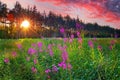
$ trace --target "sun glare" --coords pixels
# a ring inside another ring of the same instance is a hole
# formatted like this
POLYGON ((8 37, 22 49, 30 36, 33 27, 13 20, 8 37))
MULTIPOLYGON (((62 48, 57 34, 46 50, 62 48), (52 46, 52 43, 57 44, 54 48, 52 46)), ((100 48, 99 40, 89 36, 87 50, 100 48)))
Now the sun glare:
POLYGON ((30 25, 29 21, 25 20, 24 20, 21 25, 21 27, 26 28, 28 28, 30 25))

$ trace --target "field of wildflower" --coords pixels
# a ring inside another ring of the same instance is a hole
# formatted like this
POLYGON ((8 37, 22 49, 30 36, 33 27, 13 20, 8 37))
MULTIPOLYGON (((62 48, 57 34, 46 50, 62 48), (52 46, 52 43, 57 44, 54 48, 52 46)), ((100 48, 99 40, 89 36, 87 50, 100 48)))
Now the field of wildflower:
POLYGON ((51 38, 31 39, 20 39, 12 40, 6 39, 8 40, 2 39, 0 41, 0 80, 120 80, 120 39, 108 38, 107 39, 101 38, 84 38, 78 37, 80 38, 74 38, 74 34, 73 36, 72 34, 70 38, 51 38))

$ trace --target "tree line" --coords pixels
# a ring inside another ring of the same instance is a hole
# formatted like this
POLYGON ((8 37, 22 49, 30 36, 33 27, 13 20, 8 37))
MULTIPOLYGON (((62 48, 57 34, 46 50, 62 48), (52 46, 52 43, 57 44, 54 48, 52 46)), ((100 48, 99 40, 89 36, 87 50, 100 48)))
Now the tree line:
POLYGON ((96 23, 92 24, 93 23, 86 23, 86 24, 81 20, 77 17, 77 19, 73 18, 72 19, 69 15, 63 16, 60 14, 55 14, 55 13, 51 11, 47 14, 44 10, 44 13, 42 13, 39 11, 38 11, 36 6, 35 5, 31 7, 29 4, 27 8, 23 8, 21 4, 17 1, 15 4, 13 9, 9 9, 5 3, 2 3, 0 0, 0 38, 26 38, 24 37, 31 38, 35 38, 44 37, 62 37, 62 36, 59 30, 61 27, 65 29, 67 35, 66 37, 70 35, 71 34, 75 34, 76 31, 80 31, 84 32, 84 36, 87 37, 115 37, 117 34, 117 37, 119 37, 120 31, 119 29, 115 29, 110 27, 111 26, 101 26, 96 23), (26 31, 20 27, 21 23, 24 19, 27 19, 30 23, 30 28, 27 30, 26 31))

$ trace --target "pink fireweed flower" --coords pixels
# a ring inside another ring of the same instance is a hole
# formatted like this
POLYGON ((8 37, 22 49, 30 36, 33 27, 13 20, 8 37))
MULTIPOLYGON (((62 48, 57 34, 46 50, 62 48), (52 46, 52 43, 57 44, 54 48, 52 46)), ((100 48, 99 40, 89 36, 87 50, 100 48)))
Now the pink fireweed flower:
POLYGON ((42 48, 42 44, 43 46, 42 42, 38 42, 38 47, 41 48, 42 48))
POLYGON ((95 38, 97 37, 92 38, 94 39, 94 41, 98 40, 95 38))
POLYGON ((58 66, 64 69, 67 69, 67 66, 65 62, 62 62, 58 64, 58 66))
POLYGON ((19 49, 22 49, 22 44, 17 44, 17 48, 19 49))
POLYGON ((48 48, 50 56, 53 56, 52 45, 50 44, 49 43, 48 48))
POLYGON ((68 38, 65 38, 63 40, 65 44, 68 40, 68 38))
POLYGON ((70 69, 68 70, 72 69, 72 65, 70 63, 66 64, 65 62, 61 62, 57 65, 60 67, 64 69, 70 69))
POLYGON ((50 76, 48 74, 47 78, 50 79, 50 76))
POLYGON ((42 49, 43 44, 41 43, 43 42, 38 42, 39 53, 40 52, 44 51, 42 49))
POLYGON ((31 68, 31 69, 33 73, 37 73, 37 69, 34 67, 31 68))
POLYGON ((65 64, 65 62, 61 62, 57 65, 60 67, 64 66, 62 65, 65 64))
POLYGON ((113 48, 112 44, 111 46, 110 44, 109 49, 112 50, 113 48))
POLYGON ((52 45, 50 43, 48 46, 48 49, 51 49, 52 47, 52 45))
POLYGON ((35 59, 33 60, 34 64, 37 64, 37 59, 35 59))
POLYGON ((53 52, 50 48, 49 52, 50 56, 53 56, 53 52))
POLYGON ((62 51, 66 51, 67 46, 65 44, 63 47, 60 45, 58 45, 58 48, 62 51))
POLYGON ((72 69, 72 65, 69 63, 68 62, 67 67, 69 70, 72 69))
POLYGON ((78 32, 76 33, 78 37, 80 36, 80 32, 76 31, 78 32))
POLYGON ((62 46, 60 45, 62 44, 58 44, 58 48, 61 50, 63 50, 62 46))
POLYGON ((57 72, 58 70, 57 66, 54 65, 52 68, 53 73, 54 72, 57 72))
POLYGON ((63 61, 67 61, 68 59, 68 53, 65 51, 63 51, 62 54, 62 59, 63 61))
POLYGON ((59 48, 62 52, 62 55, 61 56, 63 61, 67 61, 68 59, 68 55, 67 50, 66 52, 67 46, 65 44, 62 48, 62 46, 59 46, 59 48))
POLYGON ((62 68, 65 69, 67 69, 67 65, 65 64, 63 64, 62 68))
POLYGON ((94 47, 93 43, 90 39, 88 42, 89 47, 92 48, 94 47))
POLYGON ((9 59, 7 58, 5 58, 4 61, 6 64, 9 63, 9 59))
POLYGON ((29 48, 28 53, 28 54, 32 55, 36 53, 36 50, 32 48, 29 48))
POLYGON ((72 40, 74 37, 73 33, 71 36, 72 40))
POLYGON ((78 41, 81 45, 82 43, 82 38, 80 37, 79 36, 78 41))
POLYGON ((66 32, 65 31, 63 27, 61 28, 60 29, 61 34, 62 33, 66 32))
POLYGON ((51 72, 51 70, 50 69, 46 69, 45 72, 47 74, 51 72))
POLYGON ((12 56, 15 57, 17 56, 17 53, 16 52, 12 52, 12 56))
POLYGON ((65 44, 63 47, 63 50, 66 50, 67 48, 67 46, 65 44))
POLYGON ((72 43, 73 41, 74 40, 70 38, 69 43, 72 43))
POLYGON ((116 41, 115 40, 111 40, 110 43, 110 45, 114 45, 116 41))
POLYGON ((102 46, 98 45, 100 46, 97 47, 99 51, 102 51, 102 46))

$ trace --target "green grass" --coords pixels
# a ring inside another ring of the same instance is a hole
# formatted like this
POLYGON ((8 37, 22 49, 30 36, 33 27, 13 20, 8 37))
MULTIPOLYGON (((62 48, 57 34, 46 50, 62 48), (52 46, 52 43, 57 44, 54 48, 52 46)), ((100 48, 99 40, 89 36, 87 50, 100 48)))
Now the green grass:
POLYGON ((64 43, 62 39, 18 39, 14 40, 8 39, 0 39, 0 80, 120 80, 120 39, 108 38, 98 38, 96 41, 90 38, 85 38, 82 43, 83 44, 78 43, 77 39, 73 39, 75 40, 71 43, 67 42, 68 43, 64 43), (67 58, 66 64, 68 64, 68 63, 72 65, 72 68, 70 69, 63 69, 57 65, 62 61, 61 55, 63 51, 59 50, 58 45, 64 46, 65 44, 67 47, 68 59, 67 58), (33 43, 36 44, 39 42, 42 42, 43 44, 42 49, 43 51, 41 52, 36 52, 36 54, 31 56, 28 53, 28 49, 30 48, 34 48, 38 51, 39 49, 37 46, 35 47, 32 46, 33 43), (52 67, 53 65, 57 66, 58 70, 57 72, 53 72, 53 71, 47 74, 45 72, 46 69, 51 69, 52 71, 52 67), (48 46, 49 44, 53 44, 54 45, 52 48, 53 54, 52 58, 49 54, 48 46), (111 51, 109 48, 111 40, 115 40, 115 45, 114 43, 113 48, 111 51), (94 45, 94 48, 90 48, 88 44, 88 40, 92 40, 94 45), (20 50, 17 48, 17 44, 22 44, 22 49, 20 50), (34 66, 37 70, 36 74, 35 72, 34 74, 31 69, 34 66), (16 52, 18 56, 14 57, 12 56, 11 52, 16 52), (102 47, 102 51, 99 51, 97 47, 99 45, 103 46, 102 47), (9 63, 5 63, 4 60, 5 58, 9 58, 9 63), (33 60, 35 59, 37 60, 37 64, 34 64, 33 60), (28 61, 27 62, 26 57, 30 57, 30 61, 28 61), (77 47, 82 46, 79 48, 77 47))

